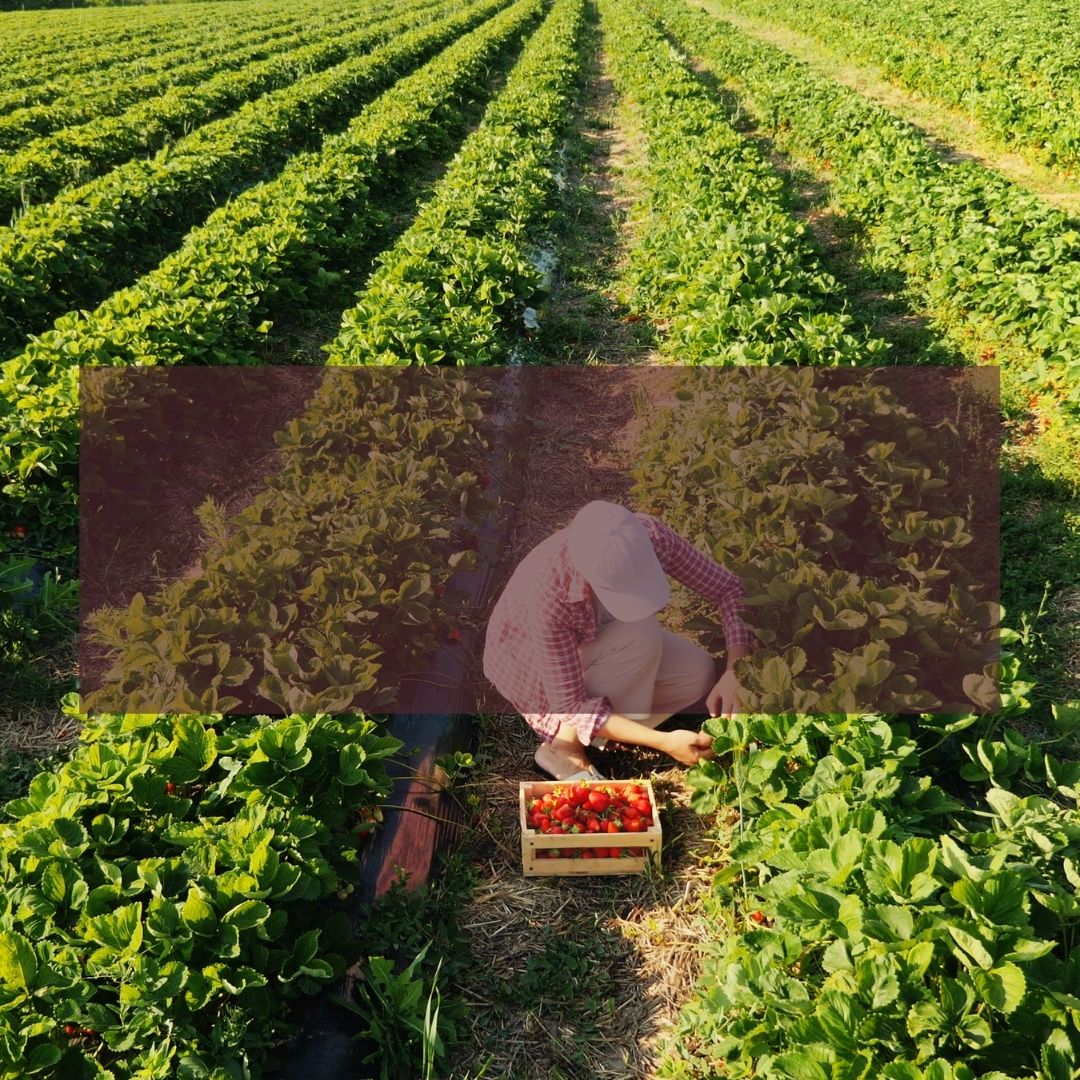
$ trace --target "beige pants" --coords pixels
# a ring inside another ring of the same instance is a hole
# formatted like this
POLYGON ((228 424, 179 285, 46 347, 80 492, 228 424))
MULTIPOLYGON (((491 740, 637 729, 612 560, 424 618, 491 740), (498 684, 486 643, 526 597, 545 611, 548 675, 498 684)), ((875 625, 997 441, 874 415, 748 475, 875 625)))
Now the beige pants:
MULTIPOLYGON (((615 712, 653 727, 705 696, 716 682, 716 667, 714 659, 696 644, 661 627, 655 617, 631 623, 611 621, 593 641, 580 646, 586 692, 591 696, 607 696, 615 712)), ((602 749, 607 739, 595 738, 592 745, 602 749)))

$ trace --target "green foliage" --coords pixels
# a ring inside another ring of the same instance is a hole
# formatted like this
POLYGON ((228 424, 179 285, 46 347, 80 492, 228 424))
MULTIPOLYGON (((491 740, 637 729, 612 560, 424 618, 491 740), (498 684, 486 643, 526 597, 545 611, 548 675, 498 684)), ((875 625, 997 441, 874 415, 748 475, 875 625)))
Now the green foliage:
POLYGON ((1006 0, 992 0, 976 8, 958 7, 947 0, 907 0, 884 7, 865 0, 783 0, 725 0, 733 8, 751 16, 779 22, 808 33, 844 53, 874 63, 889 79, 961 110, 978 121, 982 129, 1005 145, 1017 145, 1035 158, 1068 170, 1080 165, 1080 128, 1074 104, 1080 94, 1080 79, 1068 59, 1072 28, 1067 10, 1051 4, 1034 4, 1020 10, 1006 0))
MULTIPOLYGON (((403 18, 389 19, 386 12, 342 23, 339 36, 327 40, 325 27, 315 26, 278 37, 269 51, 261 40, 253 49, 244 47, 243 38, 233 40, 229 52, 209 64, 177 64, 178 59, 190 59, 190 47, 144 61, 142 78, 112 85, 112 97, 81 93, 79 81, 68 89, 76 107, 51 104, 47 124, 61 130, 22 142, 0 161, 0 215, 6 218, 25 203, 44 204, 72 182, 82 183, 135 156, 154 152, 170 139, 187 134, 193 127, 220 116, 262 95, 289 87, 299 70, 328 67, 347 59, 352 51, 364 52, 409 29, 422 17, 414 8, 403 18), (131 109, 121 111, 126 100, 138 102, 131 109), (349 22, 359 25, 359 32, 350 28, 349 22)), ((8 139, 15 121, 27 122, 37 115, 30 109, 31 117, 15 115, 0 126, 0 145, 8 139)))
POLYGON ((820 271, 803 227, 792 219, 782 201, 782 185, 768 163, 727 123, 723 110, 688 70, 673 57, 665 39, 640 11, 610 3, 601 5, 604 30, 617 86, 633 99, 646 135, 648 193, 640 236, 629 254, 634 307, 665 327, 665 351, 684 363, 809 363, 842 364, 872 359, 886 348, 883 342, 855 334, 849 316, 836 310, 837 282, 820 271))
POLYGON ((736 85, 757 119, 782 150, 828 166, 831 195, 840 210, 867 231, 872 262, 903 274, 908 286, 942 321, 955 321, 986 337, 1007 341, 1031 352, 1031 362, 1021 376, 1030 390, 1046 389, 1065 405, 1070 436, 1075 442, 1075 420, 1080 402, 1080 234, 1068 216, 972 161, 947 162, 928 144, 923 133, 851 89, 836 84, 777 49, 742 34, 729 24, 682 3, 662 4, 647 0, 646 8, 715 75, 736 85))
POLYGON ((98 610, 91 621, 97 640, 109 648, 112 665, 98 690, 86 696, 86 709, 112 711, 251 711, 271 704, 281 711, 337 711, 363 702, 371 709, 396 700, 397 680, 445 635, 446 606, 435 590, 461 564, 464 517, 480 502, 475 465, 484 444, 476 426, 481 414, 482 390, 440 372, 328 373, 303 414, 276 436, 283 463, 262 492, 212 539, 199 576, 179 580, 148 599, 139 593, 128 608, 98 610))
POLYGON ((1054 798, 1022 796, 995 784, 973 810, 949 797, 921 769, 916 744, 885 716, 812 717, 793 714, 708 721, 726 766, 708 763, 691 774, 703 813, 727 804, 740 810, 729 864, 717 873, 710 907, 727 922, 729 906, 738 910, 737 931, 711 943, 699 990, 680 1022, 684 1049, 674 1044, 661 1076, 712 1076, 719 1067, 730 1076, 954 1076, 1017 1078, 1069 1075, 1080 1054, 1080 1029, 1074 1004, 1080 970, 1068 946, 1075 916, 1080 827, 1076 826, 1075 764, 1059 762, 1008 732, 998 759, 1013 759, 999 774, 1050 777, 1054 798))
POLYGON ((382 956, 370 956, 357 985, 358 1003, 343 1002, 346 1008, 362 1017, 365 1024, 358 1036, 374 1045, 364 1061, 378 1065, 380 1080, 410 1080, 417 1076, 429 1080, 436 1075, 434 1070, 445 1058, 445 1047, 439 1033, 440 993, 438 989, 438 966, 431 978, 430 988, 425 989, 425 980, 417 975, 417 970, 427 954, 429 945, 425 946, 402 972, 395 973, 392 961, 382 956))
MULTIPOLYGON (((10 351, 71 308, 88 308, 131 280, 137 270, 148 270, 221 202, 222 196, 239 192, 299 150, 316 147, 327 126, 335 126, 413 67, 493 10, 488 3, 431 20, 432 11, 412 10, 376 26, 321 39, 283 61, 270 61, 211 80, 196 91, 186 87, 147 105, 133 127, 117 133, 118 121, 78 129, 85 168, 97 161, 118 166, 30 210, 0 236, 0 292, 6 317, 0 321, 0 343, 10 351), (182 137, 149 157, 124 157, 139 139, 163 138, 173 126, 182 137), (211 115, 187 135, 187 126, 201 111, 211 115), (212 115, 231 101, 241 107, 217 119, 212 115), (247 92, 262 86, 268 92, 246 102, 247 92)), ((61 147, 47 156, 32 145, 21 151, 22 169, 43 182, 74 167, 68 150, 61 147)), ((273 197, 310 186, 312 159, 302 155, 276 180, 259 185, 244 198, 273 197)), ((130 300, 97 313, 126 323, 136 312, 130 300)), ((247 229, 252 219, 229 213, 213 216, 214 225, 247 229)), ((147 302, 162 295, 151 276, 134 294, 147 302)), ((172 278, 174 283, 191 279, 190 251, 172 278)), ((198 246, 201 258, 211 259, 215 247, 198 246)))
MULTIPOLYGON (((745 619, 761 646, 737 666, 748 709, 756 711, 896 711, 994 709, 998 670, 988 663, 996 642, 997 608, 979 575, 987 568, 967 556, 972 537, 954 468, 963 452, 958 434, 948 425, 931 427, 874 377, 770 370, 736 372, 719 381, 686 375, 681 395, 694 399, 661 414, 639 457, 635 475, 638 499, 738 573, 747 595, 745 619)), ((696 626, 715 636, 721 632, 714 614, 699 600, 696 626)))
MULTIPOLYGON (((379 215, 366 199, 375 184, 388 183, 407 151, 441 143, 441 131, 464 97, 487 84, 490 62, 509 51, 540 14, 540 0, 522 0, 501 12, 502 0, 483 0, 444 21, 398 39, 390 47, 415 59, 448 45, 432 62, 398 81, 341 133, 325 140, 318 154, 296 154, 276 179, 247 189, 189 233, 183 247, 133 286, 115 293, 93 312, 72 312, 0 369, 0 488, 6 497, 5 514, 41 531, 63 553, 74 545, 78 387, 79 364, 250 363, 250 349, 268 329, 262 320, 269 303, 303 305, 321 267, 336 254, 353 257, 370 237, 379 215)), ((390 69, 376 56, 367 75, 385 79, 390 69)))
POLYGON ((433 196, 395 246, 384 254, 355 307, 345 313, 339 335, 327 348, 329 364, 481 363, 506 362, 513 339, 510 326, 521 319, 526 303, 537 302, 543 288, 541 275, 530 260, 529 243, 537 240, 550 213, 556 182, 557 151, 580 62, 578 51, 583 5, 566 1, 555 4, 549 17, 529 42, 504 89, 490 105, 479 128, 467 140, 433 196))
POLYGON ((325 942, 337 937, 325 900, 356 875, 354 823, 390 789, 383 759, 400 749, 400 742, 379 735, 373 720, 350 716, 247 717, 223 723, 220 716, 131 714, 100 717, 87 723, 82 744, 65 764, 32 780, 27 795, 6 805, 9 824, 0 827, 0 990, 5 1006, 0 1023, 0 1076, 22 1077, 26 1061, 74 1075, 245 1076, 287 1030, 289 999, 314 992, 344 969, 344 960, 325 942), (359 785, 340 765, 345 749, 363 751, 367 781, 359 785))

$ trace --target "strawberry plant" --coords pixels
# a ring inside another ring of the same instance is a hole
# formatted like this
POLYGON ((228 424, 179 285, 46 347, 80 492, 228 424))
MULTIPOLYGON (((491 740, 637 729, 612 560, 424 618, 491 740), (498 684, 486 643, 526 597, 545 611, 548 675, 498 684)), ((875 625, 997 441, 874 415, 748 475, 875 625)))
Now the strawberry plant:
POLYGON ((327 139, 318 154, 297 154, 275 180, 248 189, 189 234, 184 246, 134 286, 114 294, 93 313, 72 313, 0 369, 0 477, 10 513, 28 522, 36 518, 61 553, 70 553, 74 543, 78 381, 79 364, 250 363, 250 346, 266 334, 260 316, 270 301, 303 303, 343 221, 355 211, 347 237, 339 241, 352 253, 360 250, 379 218, 368 197, 374 185, 387 183, 404 153, 433 141, 464 95, 487 85, 489 62, 511 51, 540 14, 540 0, 523 0, 499 12, 504 0, 483 0, 451 18, 387 46, 422 55, 452 41, 433 61, 399 81, 359 115, 345 132, 327 139), (475 31, 461 33, 497 12, 475 31))
POLYGON ((90 619, 98 642, 108 649, 112 665, 84 700, 89 711, 254 711, 271 706, 285 712, 384 707, 396 699, 398 679, 432 649, 438 639, 421 628, 446 618, 446 601, 435 596, 434 588, 470 559, 459 539, 465 514, 480 503, 475 474, 467 470, 485 445, 477 429, 484 391, 436 372, 329 372, 303 414, 275 437, 283 453, 283 466, 251 504, 213 536, 198 577, 179 580, 149 599, 139 594, 127 609, 101 609, 90 619))
POLYGON ((780 182, 770 167, 728 123, 723 111, 685 66, 674 59, 665 39, 640 11, 611 3, 602 6, 604 32, 617 86, 632 99, 646 136, 647 192, 641 214, 640 238, 630 252, 630 281, 634 308, 663 327, 664 349, 683 363, 809 363, 842 364, 872 360, 884 351, 884 343, 853 332, 850 318, 832 302, 839 286, 817 266, 803 227, 793 220, 782 203, 780 182))
POLYGON ((349 20, 340 25, 341 36, 327 39, 323 28, 292 36, 286 43, 306 46, 296 52, 263 60, 239 49, 214 69, 193 77, 173 68, 174 83, 148 101, 116 116, 102 109, 82 123, 61 126, 59 131, 32 140, 5 156, 0 165, 0 213, 5 217, 22 203, 45 203, 71 183, 82 183, 135 156, 154 152, 171 136, 185 135, 192 127, 220 116, 254 98, 290 85, 305 64, 327 67, 346 59, 352 49, 367 50, 420 20, 425 8, 411 9, 406 20, 372 17, 356 19, 360 31, 350 31, 349 20))
POLYGON ((754 17, 777 21, 807 33, 850 56, 875 64, 889 79, 959 109, 976 119, 985 132, 1005 145, 1017 146, 1032 158, 1054 164, 1068 174, 1080 164, 1080 130, 1074 105, 1080 86, 1075 67, 1062 59, 1069 54, 1071 29, 1068 14, 1052 5, 1032 5, 1021 11, 1000 0, 980 5, 978 9, 958 8, 944 0, 928 3, 904 2, 884 8, 864 0, 828 0, 824 3, 776 3, 771 0, 724 0, 729 7, 754 17))
POLYGON ((468 139, 434 195, 396 245, 382 256, 357 305, 344 314, 341 332, 328 348, 330 364, 473 363, 506 362, 514 338, 509 331, 529 302, 535 302, 541 287, 540 276, 530 259, 529 243, 538 240, 554 194, 558 143, 565 123, 579 60, 577 43, 582 15, 580 3, 559 3, 525 48, 504 89, 490 105, 479 128, 468 139))
POLYGON ((1068 216, 972 161, 945 162, 920 132, 854 91, 832 82, 791 57, 684 3, 658 5, 649 0, 648 10, 711 71, 736 85, 746 104, 784 151, 810 163, 828 161, 834 203, 868 233, 867 255, 875 265, 904 275, 909 293, 945 327, 957 327, 962 349, 989 338, 1023 349, 1024 365, 1015 377, 1027 390, 1051 392, 1063 405, 1062 417, 1073 439, 1078 395, 1080 288, 1080 236, 1068 216))
MULTIPOLYGON (((635 470, 639 497, 665 520, 701 542, 720 562, 738 571, 746 592, 745 618, 760 646, 737 666, 747 706, 755 711, 856 712, 875 710, 961 712, 994 706, 992 666, 997 660, 995 563, 986 548, 970 549, 974 535, 969 515, 979 511, 957 477, 965 458, 955 430, 925 424, 881 378, 834 371, 732 371, 719 378, 684 375, 682 395, 692 399, 659 419, 635 470)), ((722 632, 715 618, 699 603, 695 626, 716 638, 722 632)))
POLYGON ((289 1002, 315 991, 344 969, 345 928, 325 901, 356 878, 353 824, 389 791, 383 760, 399 748, 399 741, 377 734, 375 722, 355 715, 232 718, 191 714, 174 717, 142 714, 101 716, 89 722, 72 760, 33 779, 27 795, 6 806, 7 824, 0 825, 0 958, 0 990, 5 1006, 0 1024, 0 1075, 12 1078, 32 1075, 241 1077, 252 1074, 289 1030, 289 1002))
MULTIPOLYGON (((229 114, 202 125, 148 159, 139 156, 28 211, 9 230, 0 232, 0 295, 4 311, 0 324, 0 343, 8 350, 22 346, 28 334, 45 329, 50 321, 72 309, 90 307, 156 264, 217 206, 222 196, 240 190, 288 154, 318 144, 326 126, 335 127, 357 107, 402 76, 401 64, 416 65, 477 21, 458 11, 419 27, 427 13, 422 8, 332 40, 323 39, 296 54, 287 65, 271 64, 263 79, 280 85, 229 114), (296 65, 313 69, 306 77, 294 82, 296 65), (128 251, 125 259, 111 258, 121 244, 128 251)), ((249 75, 257 84, 258 72, 218 79, 193 96, 189 90, 178 94, 180 115, 242 92, 249 75)), ((69 168, 67 154, 58 154, 60 163, 69 168)), ((147 108, 156 116, 157 100, 147 108)))

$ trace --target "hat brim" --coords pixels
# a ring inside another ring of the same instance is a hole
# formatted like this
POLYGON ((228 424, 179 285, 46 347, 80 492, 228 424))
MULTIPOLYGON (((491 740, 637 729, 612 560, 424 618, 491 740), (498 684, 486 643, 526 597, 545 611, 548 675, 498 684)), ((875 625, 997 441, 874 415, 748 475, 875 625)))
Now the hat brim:
POLYGON ((613 618, 621 622, 633 622, 640 621, 656 614, 665 607, 670 598, 670 587, 666 577, 661 573, 660 578, 649 583, 639 591, 633 593, 617 592, 594 585, 590 586, 599 601, 613 618))

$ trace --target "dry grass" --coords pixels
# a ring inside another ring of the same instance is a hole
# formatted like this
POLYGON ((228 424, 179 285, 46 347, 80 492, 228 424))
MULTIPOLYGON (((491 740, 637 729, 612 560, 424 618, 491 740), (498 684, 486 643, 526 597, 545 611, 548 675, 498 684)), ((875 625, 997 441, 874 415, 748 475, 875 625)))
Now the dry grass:
POLYGON ((470 854, 484 880, 457 920, 471 940, 473 976, 455 989, 469 1004, 469 1024, 451 1069, 452 1077, 473 1074, 487 1062, 489 1077, 541 1080, 563 1077, 643 1078, 653 1076, 661 1043, 696 982, 705 937, 699 900, 709 887, 711 871, 704 861, 706 821, 689 808, 682 768, 671 768, 657 755, 616 750, 596 755, 608 771, 650 776, 657 794, 665 837, 660 873, 619 877, 523 878, 518 823, 518 782, 534 775, 531 755, 536 742, 517 716, 491 719, 485 737, 486 767, 471 789, 482 807, 477 833, 484 838, 470 854))

